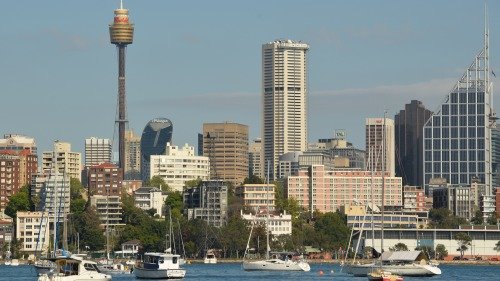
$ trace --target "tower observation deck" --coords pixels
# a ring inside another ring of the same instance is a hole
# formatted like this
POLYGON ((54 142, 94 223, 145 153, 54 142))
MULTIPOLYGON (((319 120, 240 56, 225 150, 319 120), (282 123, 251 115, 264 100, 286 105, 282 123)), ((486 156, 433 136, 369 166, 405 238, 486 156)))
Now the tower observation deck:
POLYGON ((109 25, 110 39, 111 44, 116 45, 118 52, 118 115, 115 124, 118 124, 119 142, 119 167, 123 169, 125 161, 125 132, 127 120, 126 113, 125 70, 125 50, 127 45, 133 43, 133 39, 134 25, 129 20, 128 9, 123 9, 123 2, 120 3, 120 8, 115 10, 114 13, 115 14, 113 23, 109 25))

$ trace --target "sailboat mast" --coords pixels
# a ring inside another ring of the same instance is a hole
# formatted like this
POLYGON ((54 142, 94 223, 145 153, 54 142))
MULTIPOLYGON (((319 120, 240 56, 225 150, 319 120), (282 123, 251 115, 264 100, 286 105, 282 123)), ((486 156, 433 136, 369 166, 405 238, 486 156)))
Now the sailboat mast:
POLYGON ((270 164, 268 159, 267 168, 267 177, 266 182, 267 180, 266 189, 266 201, 267 207, 266 226, 266 259, 269 259, 270 252, 269 239, 270 241, 269 232, 269 166, 270 164))
POLYGON ((385 111, 384 114, 383 126, 382 135, 382 194, 381 215, 381 253, 383 253, 384 229, 384 223, 385 201, 385 172, 386 166, 385 168, 386 156, 386 115, 387 111, 385 111))

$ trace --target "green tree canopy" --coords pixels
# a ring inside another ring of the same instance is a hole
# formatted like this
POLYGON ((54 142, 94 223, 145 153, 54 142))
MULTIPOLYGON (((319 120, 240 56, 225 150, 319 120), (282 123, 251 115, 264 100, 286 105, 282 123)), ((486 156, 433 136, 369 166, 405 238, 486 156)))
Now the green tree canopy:
POLYGON ((461 258, 463 258, 464 252, 468 250, 468 246, 470 246, 472 241, 472 239, 468 234, 464 232, 459 232, 461 233, 457 233, 454 238, 456 241, 458 245, 457 251, 459 251, 461 256, 461 258))
POLYGON ((324 250, 330 251, 339 249, 341 247, 345 249, 350 235, 349 229, 345 223, 343 222, 343 218, 337 213, 327 212, 329 213, 319 214, 319 212, 314 224, 314 228, 317 233, 321 247, 324 250))
POLYGON ((165 204, 172 212, 172 217, 176 219, 177 221, 182 216, 183 210, 183 197, 180 191, 175 191, 173 192, 169 192, 165 204))
POLYGON ((170 188, 163 178, 160 176, 153 176, 152 178, 146 181, 145 186, 150 187, 156 187, 162 190, 162 191, 169 192, 170 190, 170 188))
POLYGON ((457 217, 453 215, 449 209, 443 208, 438 208, 436 209, 431 209, 429 213, 430 222, 429 225, 430 228, 439 228, 458 229, 460 225, 468 224, 465 218, 457 217))
POLYGON ((498 241, 495 246, 494 250, 496 251, 500 251, 500 241, 498 241))
POLYGON ((15 220, 17 215, 18 210, 19 211, 30 211, 31 209, 31 205, 29 195, 29 191, 27 186, 24 186, 16 193, 9 198, 9 202, 6 207, 4 213, 15 220))
POLYGON ((84 187, 80 181, 76 178, 71 178, 70 181, 70 196, 71 200, 84 198, 83 197, 83 194, 86 192, 84 187))
POLYGON ((91 251, 98 251, 104 249, 106 241, 103 231, 100 226, 100 220, 95 218, 99 217, 94 207, 88 207, 84 212, 77 214, 73 214, 72 218, 75 231, 79 233, 80 241, 80 245, 84 246, 88 246, 91 251))
POLYGON ((448 257, 448 252, 446 248, 443 244, 439 244, 437 245, 435 250, 436 254, 436 259, 441 260, 443 260, 447 255, 448 257))
POLYGON ((480 225, 484 224, 483 214, 481 210, 479 209, 477 209, 474 214, 474 215, 471 219, 471 223, 475 225, 480 225))
POLYGON ((488 217, 486 222, 487 222, 488 225, 497 225, 497 219, 496 212, 492 212, 488 217))
POLYGON ((396 244, 395 244, 393 248, 389 249, 392 251, 408 251, 408 249, 407 245, 401 242, 400 242, 396 244))
POLYGON ((243 184, 264 184, 264 180, 256 175, 253 174, 249 177, 245 178, 243 184))

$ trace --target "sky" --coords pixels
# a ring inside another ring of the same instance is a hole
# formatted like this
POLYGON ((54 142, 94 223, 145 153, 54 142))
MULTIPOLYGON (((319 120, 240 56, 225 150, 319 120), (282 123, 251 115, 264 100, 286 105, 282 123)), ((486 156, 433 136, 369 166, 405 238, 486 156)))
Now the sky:
MULTIPOLYGON (((484 16, 484 2, 476 0, 366 1, 344 1, 322 0, 311 1, 277 0, 264 1, 124 0, 125 5, 135 26, 134 43, 127 48, 126 71, 127 115, 130 128, 140 135, 149 120, 163 116, 173 121, 173 144, 181 146, 185 143, 195 146, 203 123, 230 121, 249 125, 250 140, 260 136, 261 116, 261 45, 279 39, 299 40, 311 45, 308 53, 309 91, 309 142, 331 137, 336 129, 347 129, 347 140, 364 150, 364 122, 366 117, 382 117, 385 110, 391 119, 412 100, 421 100, 426 108, 434 111, 443 100, 483 46, 484 16)), ((85 138, 94 137, 113 139, 117 144, 118 134, 115 127, 117 95, 117 54, 115 46, 110 44, 108 26, 113 21, 113 12, 119 5, 119 0, 51 1, 0 1, 0 134, 15 133, 35 137, 40 151, 52 150, 54 140, 71 142, 73 151, 83 152, 85 138)), ((500 75, 500 1, 489 1, 490 67, 500 75)), ((499 91, 496 85, 493 92, 498 97, 499 91)), ((492 77, 495 84, 500 78, 492 77)))

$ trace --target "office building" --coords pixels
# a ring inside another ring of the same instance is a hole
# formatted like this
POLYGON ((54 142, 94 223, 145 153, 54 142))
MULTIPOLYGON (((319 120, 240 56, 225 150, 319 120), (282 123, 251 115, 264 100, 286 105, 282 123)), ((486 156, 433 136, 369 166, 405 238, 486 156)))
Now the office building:
POLYGON ((412 100, 410 104, 405 104, 405 109, 400 111, 395 117, 395 144, 396 168, 396 176, 403 178, 403 184, 413 186, 423 186, 423 173, 422 169, 423 165, 423 138, 422 133, 425 122, 429 119, 432 113, 431 111, 425 108, 421 101, 412 100))
POLYGON ((470 185, 473 177, 477 177, 481 183, 492 186, 492 128, 495 124, 494 113, 492 106, 492 86, 490 78, 491 72, 489 65, 489 37, 485 33, 485 41, 483 47, 463 75, 457 82, 444 101, 425 124, 423 133, 424 145, 424 184, 428 185, 432 178, 445 178, 447 183, 454 185, 470 185))
POLYGON ((94 166, 103 163, 112 163, 112 142, 108 139, 103 139, 92 137, 85 139, 85 167, 94 166))
POLYGON ((20 151, 29 150, 31 154, 37 155, 37 146, 34 138, 17 134, 5 134, 3 139, 0 139, 0 150, 5 150, 20 151))
POLYGON ((178 146, 174 146, 168 143, 164 155, 151 155, 150 162, 150 173, 151 177, 158 176, 164 179, 165 183, 169 186, 172 191, 180 191, 182 192, 186 182, 193 180, 208 180, 210 175, 210 167, 209 158, 204 156, 196 156, 194 152, 194 147, 187 144, 180 148, 178 146))
POLYGON ((228 201, 227 203, 228 195, 228 186, 219 180, 202 181, 199 186, 187 189, 185 189, 183 193, 184 201, 184 206, 188 219, 202 219, 210 225, 217 227, 224 226, 227 220, 228 201))
POLYGON ((347 134, 346 130, 340 129, 334 131, 334 138, 319 139, 317 143, 312 143, 308 145, 308 151, 324 151, 331 155, 334 159, 334 168, 347 168, 350 170, 365 170, 365 151, 357 148, 351 143, 346 140, 347 134))
POLYGON ((124 175, 124 179, 129 180, 137 180, 141 179, 140 173, 141 169, 141 147, 140 145, 141 141, 141 137, 137 135, 136 136, 132 130, 127 130, 125 134, 125 154, 124 175))
POLYGON ((257 176, 262 179, 265 179, 265 173, 263 169, 264 165, 263 166, 262 149, 262 142, 261 138, 256 138, 250 143, 249 148, 249 177, 253 175, 257 176))
POLYGON ((309 49, 309 45, 299 41, 285 40, 278 40, 262 45, 262 101, 263 115, 262 134, 264 164, 266 168, 269 160, 271 180, 276 179, 279 157, 288 152, 304 151, 307 149, 308 129, 307 109, 308 103, 307 58, 306 54, 309 49))
POLYGON ((378 206, 382 206, 382 187, 385 186, 385 208, 388 209, 400 209, 403 205, 402 185, 401 178, 397 177, 391 177, 387 171, 384 178, 382 172, 360 171, 326 171, 324 165, 312 165, 306 170, 300 170, 298 176, 289 176, 284 185, 286 198, 293 198, 297 200, 299 204, 312 213, 316 210, 322 212, 334 212, 350 205, 365 205, 372 203, 378 206), (383 184, 383 179, 385 180, 385 185, 383 184))
POLYGON ((234 186, 241 184, 248 175, 249 166, 248 163, 248 154, 249 150, 248 141, 248 126, 241 124, 229 122, 222 123, 203 123, 203 155, 209 157, 210 161, 210 178, 220 180, 232 182, 234 186))
POLYGON ((366 170, 371 171, 387 171, 391 177, 395 177, 395 159, 394 120, 387 118, 366 118, 366 146, 365 148, 366 170), (385 151, 382 150, 385 146, 385 151))
POLYGON ((47 173, 57 173, 66 175, 70 178, 74 178, 80 181, 82 180, 81 175, 82 168, 81 165, 81 153, 71 151, 71 145, 72 144, 58 140, 54 142, 54 151, 47 151, 43 152, 42 165, 42 170, 47 173))
POLYGON ((155 118, 147 123, 142 133, 140 146, 141 148, 141 178, 144 182, 150 179, 150 159, 151 155, 164 155, 166 149, 167 143, 171 143, 172 140, 173 126, 172 122, 168 119, 164 118, 155 118))
POLYGON ((496 127, 497 128, 492 128, 492 187, 496 188, 500 188, 500 128, 496 127))

